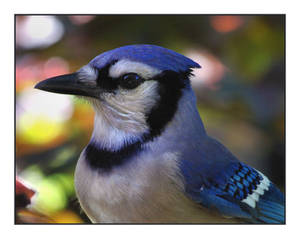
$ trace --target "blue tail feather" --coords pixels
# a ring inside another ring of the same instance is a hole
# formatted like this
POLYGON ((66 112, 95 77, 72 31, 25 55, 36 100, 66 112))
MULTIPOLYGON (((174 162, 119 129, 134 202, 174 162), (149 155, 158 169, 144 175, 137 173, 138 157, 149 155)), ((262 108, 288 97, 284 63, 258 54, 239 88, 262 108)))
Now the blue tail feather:
POLYGON ((257 204, 256 208, 257 212, 257 219, 264 222, 273 223, 284 223, 285 219, 284 204, 284 200, 283 195, 278 188, 274 186, 275 185, 271 183, 268 190, 265 193, 260 199, 257 204))

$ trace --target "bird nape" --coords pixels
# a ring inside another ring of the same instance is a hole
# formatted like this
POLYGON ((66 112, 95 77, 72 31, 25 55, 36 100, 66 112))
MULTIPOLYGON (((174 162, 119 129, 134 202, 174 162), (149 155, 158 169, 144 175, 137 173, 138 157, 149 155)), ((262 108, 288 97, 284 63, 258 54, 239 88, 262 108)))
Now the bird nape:
POLYGON ((223 145, 207 135, 196 106, 196 101, 189 79, 193 68, 200 68, 199 64, 186 57, 171 50, 153 45, 128 45, 100 54, 76 72, 47 79, 37 84, 35 88, 51 92, 78 95, 89 101, 95 110, 94 129, 89 143, 83 150, 76 166, 75 177, 76 193, 82 207, 92 222, 100 223, 236 223, 240 222, 255 223, 284 223, 284 197, 277 187, 262 173, 241 162, 223 145))

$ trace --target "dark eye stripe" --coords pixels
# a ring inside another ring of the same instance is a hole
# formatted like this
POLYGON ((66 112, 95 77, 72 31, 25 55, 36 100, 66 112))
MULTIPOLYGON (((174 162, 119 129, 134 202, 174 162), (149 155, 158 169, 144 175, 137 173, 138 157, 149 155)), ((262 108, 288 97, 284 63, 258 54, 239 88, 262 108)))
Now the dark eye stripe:
POLYGON ((109 76, 109 69, 112 65, 116 63, 118 61, 113 61, 109 64, 108 64, 104 67, 99 70, 97 81, 97 85, 102 89, 104 89, 110 91, 116 90, 118 87, 118 80, 114 79, 110 77, 109 76))
POLYGON ((109 70, 111 66, 115 64, 117 61, 116 59, 99 70, 97 69, 99 71, 97 81, 97 85, 102 89, 109 91, 113 91, 118 89, 118 87, 124 88, 127 89, 133 89, 135 88, 145 81, 142 77, 137 74, 133 72, 128 73, 123 75, 118 78, 113 78, 109 76, 109 70))

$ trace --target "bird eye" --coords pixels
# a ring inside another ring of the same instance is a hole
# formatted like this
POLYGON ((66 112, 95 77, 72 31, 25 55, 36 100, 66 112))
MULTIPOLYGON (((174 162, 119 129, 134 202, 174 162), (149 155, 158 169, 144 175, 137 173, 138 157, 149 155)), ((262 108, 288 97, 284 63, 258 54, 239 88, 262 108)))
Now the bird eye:
POLYGON ((124 75, 123 75, 121 79, 120 86, 127 89, 131 89, 135 88, 143 82, 143 80, 138 74, 134 73, 129 73, 124 75))

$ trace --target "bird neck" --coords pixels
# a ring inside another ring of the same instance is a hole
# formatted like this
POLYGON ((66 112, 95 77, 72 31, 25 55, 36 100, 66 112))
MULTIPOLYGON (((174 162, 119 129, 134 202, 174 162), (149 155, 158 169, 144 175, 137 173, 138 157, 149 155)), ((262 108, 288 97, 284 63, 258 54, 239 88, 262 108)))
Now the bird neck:
POLYGON ((110 128, 109 124, 103 125, 104 121, 99 117, 95 116, 95 120, 94 131, 90 142, 85 149, 85 157, 92 168, 108 172, 113 168, 124 164, 124 162, 136 157, 141 153, 150 148, 150 151, 159 151, 164 152, 168 150, 179 149, 187 147, 190 143, 190 138, 192 137, 194 141, 200 141, 201 137, 207 135, 197 109, 195 96, 193 92, 189 87, 183 90, 182 95, 178 102, 178 106, 175 114, 171 121, 166 126, 160 135, 153 137, 146 135, 142 135, 139 137, 131 135, 115 128, 110 128))
POLYGON ((195 95, 191 88, 184 89, 181 97, 178 103, 178 107, 176 112, 172 120, 166 127, 163 133, 157 138, 157 142, 161 145, 166 145, 170 148, 175 148, 180 149, 179 146, 190 146, 191 141, 201 143, 202 138, 206 136, 206 132, 202 121, 197 108, 196 99, 195 95))
MULTIPOLYGON (((187 134, 196 133, 200 136, 202 136, 206 135, 206 132, 201 118, 197 107, 197 100, 195 95, 192 89, 188 88, 184 90, 183 89, 183 93, 182 97, 179 102, 178 107, 177 113, 176 113, 174 118, 170 125, 170 127, 181 127, 179 128, 178 128, 182 134, 187 134)), ((176 134, 180 134, 178 131, 178 129, 176 134)))

